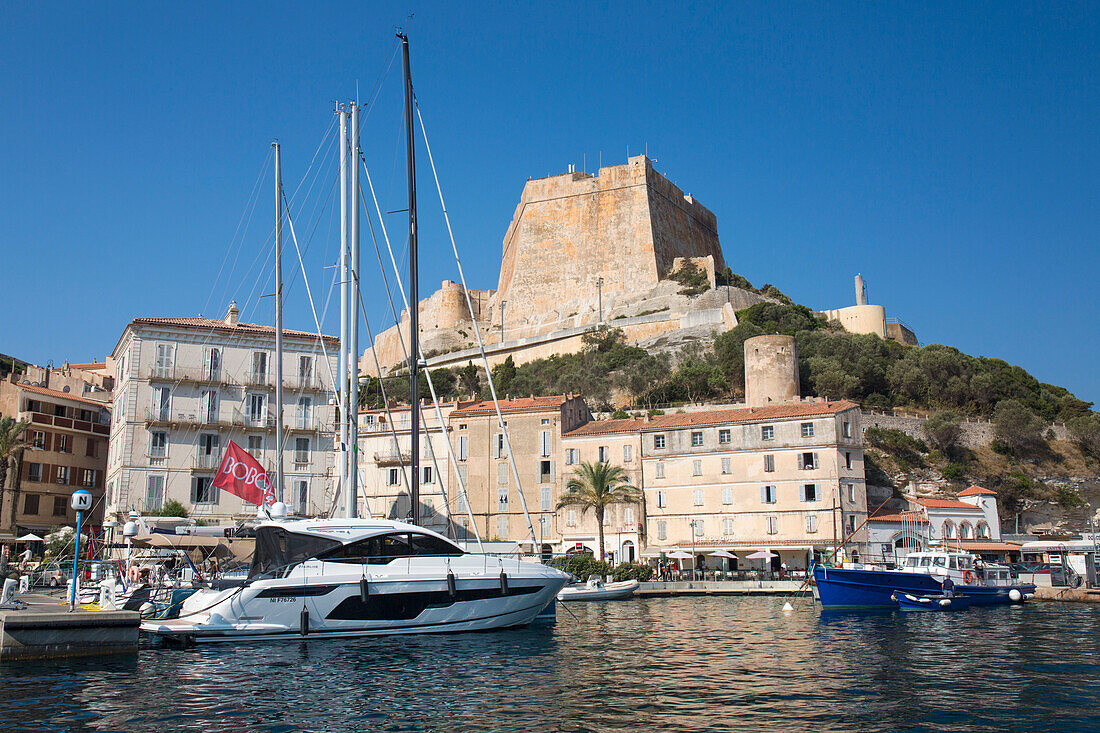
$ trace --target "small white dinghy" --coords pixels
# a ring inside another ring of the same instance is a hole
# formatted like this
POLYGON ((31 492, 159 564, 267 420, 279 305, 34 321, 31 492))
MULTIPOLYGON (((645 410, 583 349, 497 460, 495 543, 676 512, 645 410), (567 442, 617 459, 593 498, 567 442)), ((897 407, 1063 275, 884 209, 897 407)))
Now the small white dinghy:
POLYGON ((630 598, 639 587, 639 582, 634 580, 606 583, 597 576, 591 576, 584 585, 578 584, 565 587, 557 595, 558 601, 594 601, 617 600, 630 598))

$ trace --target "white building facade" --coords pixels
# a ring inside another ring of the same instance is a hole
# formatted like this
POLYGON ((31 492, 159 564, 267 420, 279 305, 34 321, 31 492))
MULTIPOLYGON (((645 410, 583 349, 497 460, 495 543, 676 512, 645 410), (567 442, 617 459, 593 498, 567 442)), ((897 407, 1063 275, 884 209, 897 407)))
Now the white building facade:
POLYGON ((330 480, 334 458, 335 409, 332 405, 332 381, 337 369, 338 338, 283 330, 283 447, 280 453, 276 409, 275 331, 272 327, 239 322, 235 304, 223 320, 196 318, 137 318, 125 328, 111 356, 116 369, 115 404, 109 445, 106 495, 107 515, 118 519, 131 510, 154 514, 172 499, 181 503, 193 518, 223 521, 255 514, 256 507, 211 485, 223 451, 232 440, 255 457, 274 479, 278 460, 282 462, 285 485, 276 489, 293 512, 310 517, 328 512, 334 496, 330 480))

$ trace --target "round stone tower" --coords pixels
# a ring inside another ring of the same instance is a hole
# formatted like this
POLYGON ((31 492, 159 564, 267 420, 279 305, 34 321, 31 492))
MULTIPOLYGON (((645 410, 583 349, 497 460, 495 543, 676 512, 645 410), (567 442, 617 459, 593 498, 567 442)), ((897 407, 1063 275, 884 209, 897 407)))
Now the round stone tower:
POLYGON ((762 335, 745 340, 744 347, 746 405, 753 407, 795 402, 800 401, 799 373, 797 349, 795 338, 783 335, 762 335))

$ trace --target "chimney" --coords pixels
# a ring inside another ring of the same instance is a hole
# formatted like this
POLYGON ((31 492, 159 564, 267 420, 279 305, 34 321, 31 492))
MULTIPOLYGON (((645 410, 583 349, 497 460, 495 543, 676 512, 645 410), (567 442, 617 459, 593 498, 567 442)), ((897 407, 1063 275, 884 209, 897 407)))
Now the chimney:
POLYGON ((239 310, 235 301, 232 301, 225 317, 224 322, 228 325, 237 325, 239 321, 239 310))

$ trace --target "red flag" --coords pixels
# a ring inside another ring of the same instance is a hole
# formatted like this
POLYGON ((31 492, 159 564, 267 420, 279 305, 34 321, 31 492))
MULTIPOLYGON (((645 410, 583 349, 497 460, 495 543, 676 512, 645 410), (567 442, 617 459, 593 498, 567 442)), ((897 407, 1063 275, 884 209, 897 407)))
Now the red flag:
POLYGON ((212 485, 238 496, 251 503, 258 505, 262 504, 270 506, 276 501, 274 488, 266 473, 256 459, 234 442, 230 441, 212 485))

